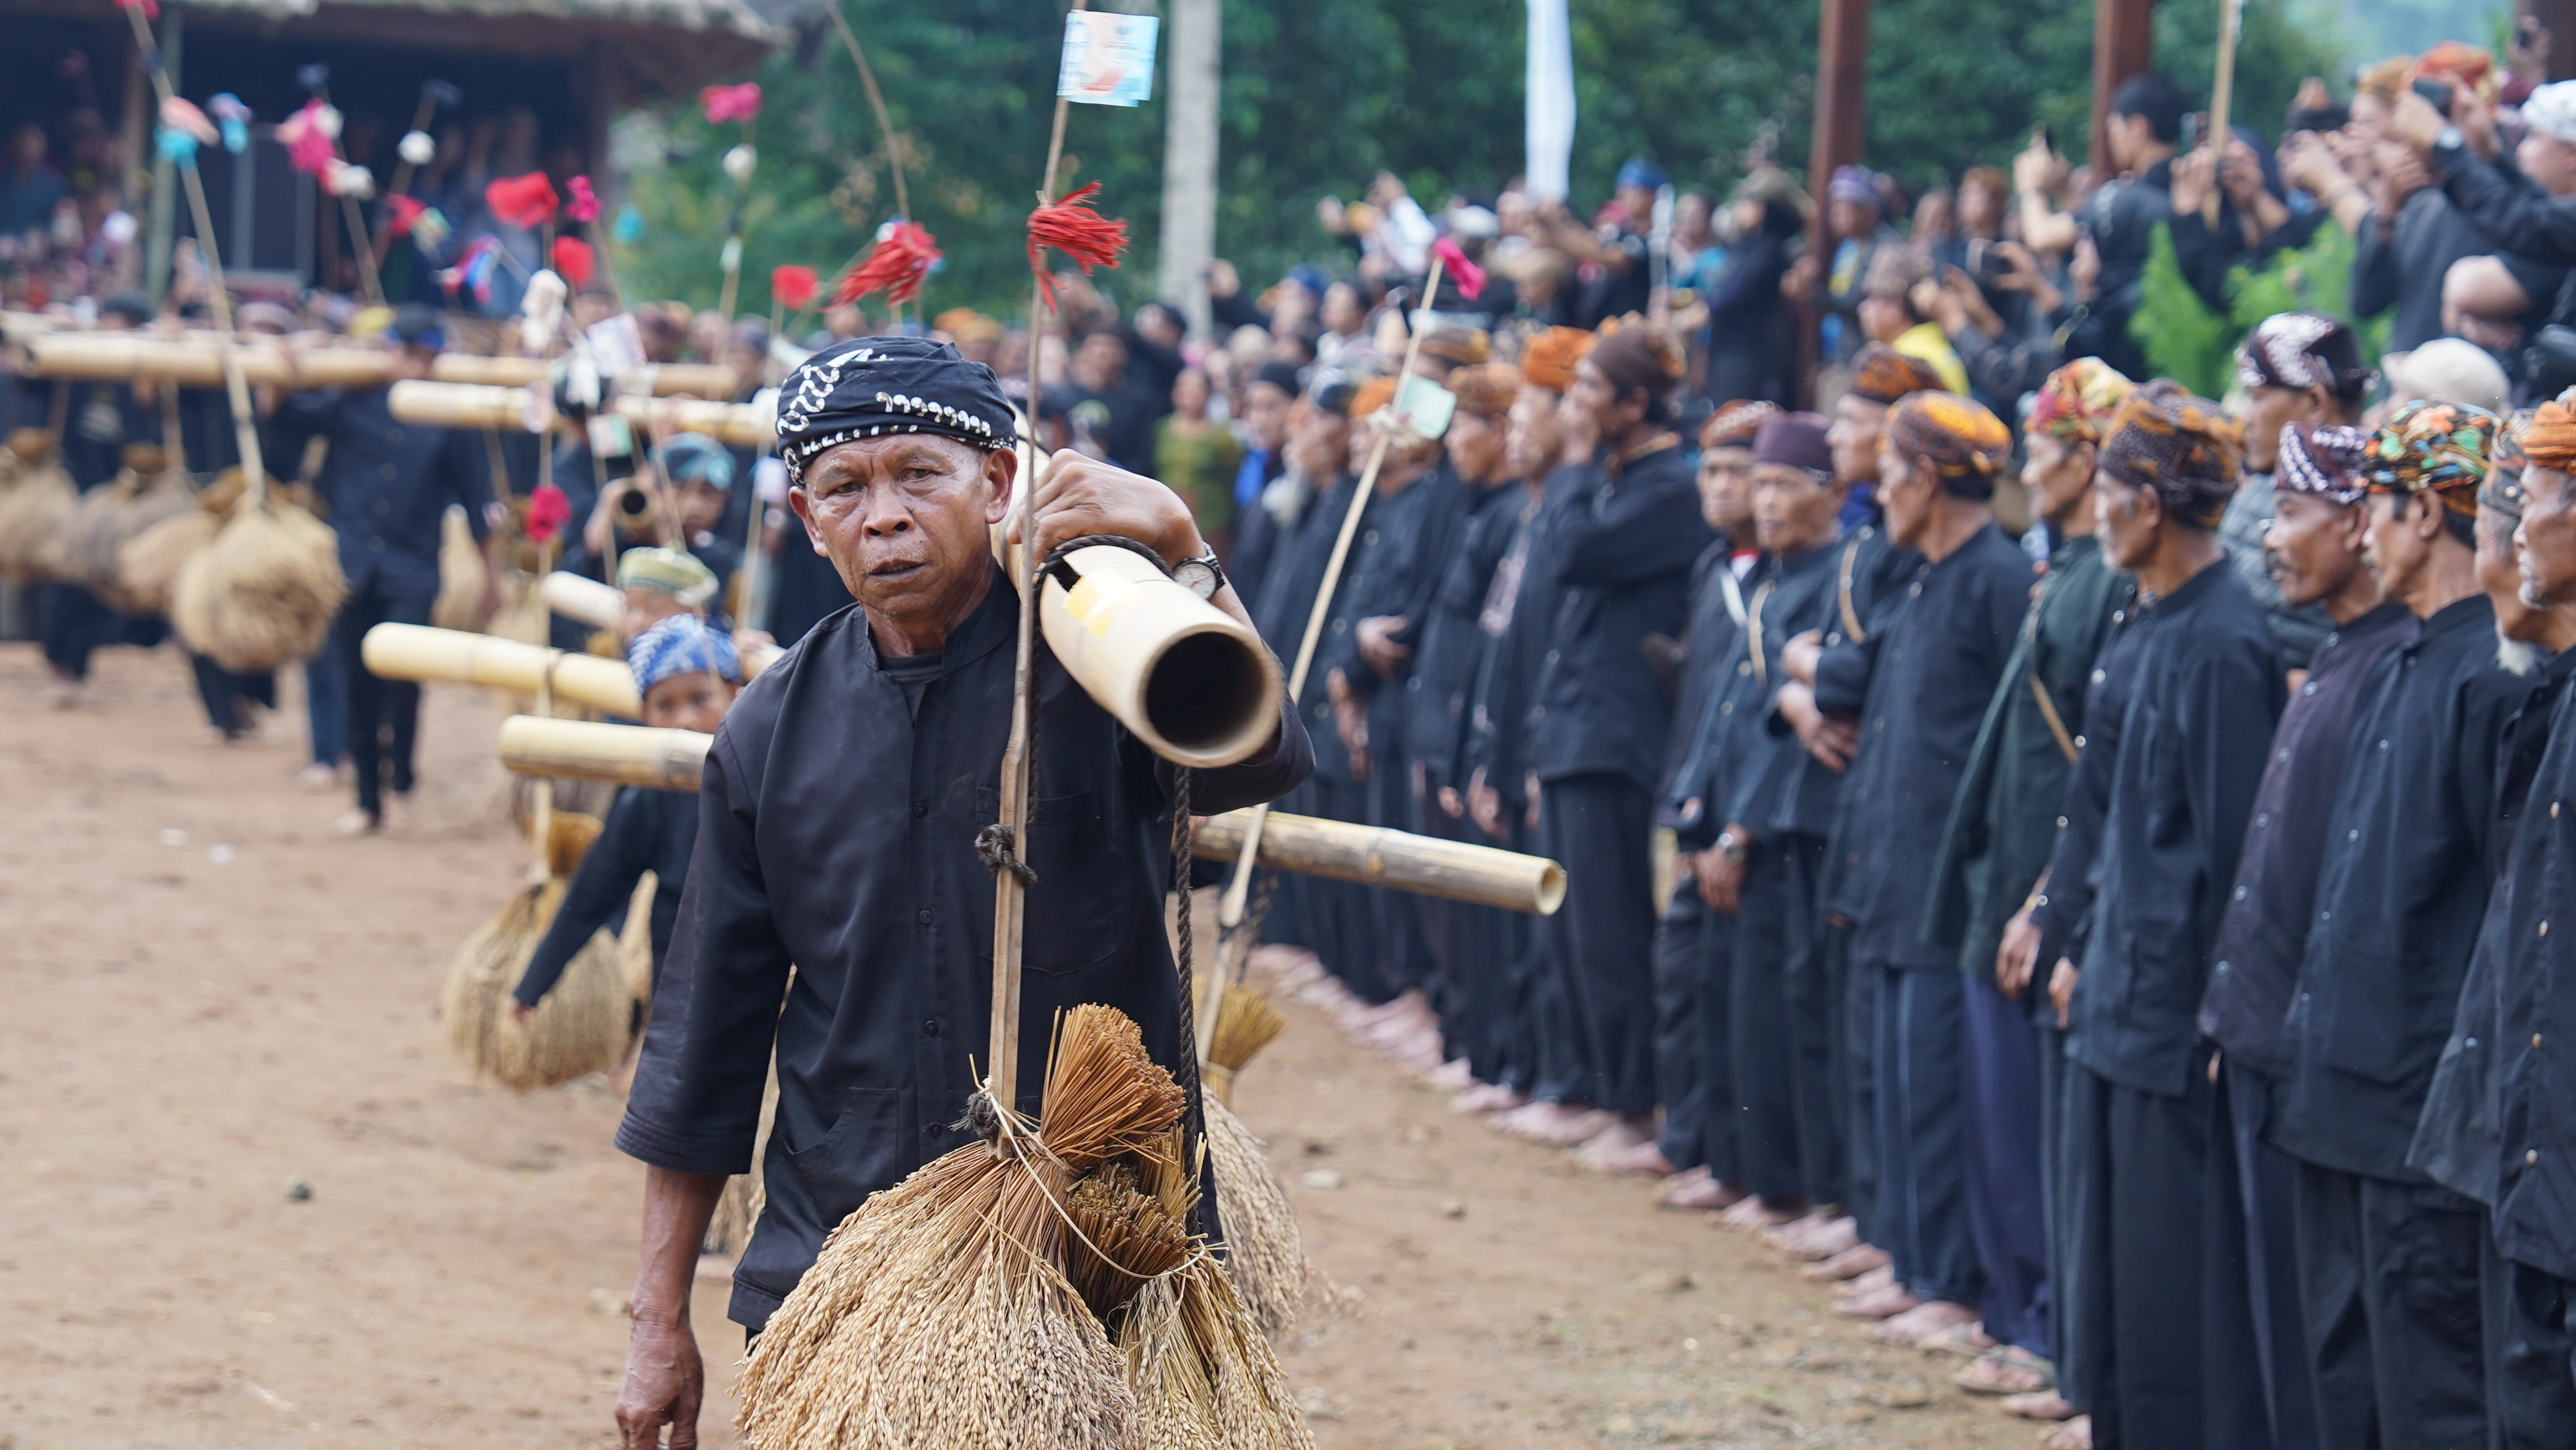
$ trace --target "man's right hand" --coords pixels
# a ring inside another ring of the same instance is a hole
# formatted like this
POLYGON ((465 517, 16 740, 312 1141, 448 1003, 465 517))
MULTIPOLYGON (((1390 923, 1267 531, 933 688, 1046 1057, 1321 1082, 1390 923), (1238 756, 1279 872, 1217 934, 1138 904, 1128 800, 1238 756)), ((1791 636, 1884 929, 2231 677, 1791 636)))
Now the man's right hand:
MULTIPOLYGON (((1724 915, 1733 916, 1740 913, 1744 866, 1728 858, 1724 851, 1713 847, 1690 857, 1702 899, 1708 906, 1724 915)), ((1730 825, 1725 829, 1740 842, 1750 844, 1753 833, 1739 825, 1730 825)))
POLYGON ((1996 957, 1995 976, 1998 988, 2008 999, 2018 1001, 2028 988, 2034 974, 2042 935, 2031 920, 2029 908, 2023 908, 2006 923, 1996 957))
POLYGON ((1777 699, 1781 714, 1791 725, 1801 742, 1818 762, 1837 772, 1845 770, 1857 748, 1857 729, 1855 724, 1826 715, 1815 704, 1811 688, 1802 682, 1793 681, 1780 689, 1777 699))
POLYGON ((2048 986, 2049 998, 2055 1009, 2058 1027, 2062 1031, 2068 1027, 2072 996, 2079 978, 2079 970, 2071 960, 2061 958, 2054 968, 2048 986))
POLYGON ((623 1450, 693 1450, 698 1444, 697 1424, 704 1394, 704 1365, 690 1325, 684 1320, 674 1323, 637 1319, 631 1326, 628 1358, 615 1409, 623 1450), (671 1427, 667 1442, 659 1434, 663 1425, 671 1427))
POLYGON ((1469 817, 1486 835, 1499 839, 1506 835, 1503 817, 1503 800, 1498 789, 1489 783, 1485 770, 1480 766, 1475 769, 1466 790, 1466 800, 1469 817))

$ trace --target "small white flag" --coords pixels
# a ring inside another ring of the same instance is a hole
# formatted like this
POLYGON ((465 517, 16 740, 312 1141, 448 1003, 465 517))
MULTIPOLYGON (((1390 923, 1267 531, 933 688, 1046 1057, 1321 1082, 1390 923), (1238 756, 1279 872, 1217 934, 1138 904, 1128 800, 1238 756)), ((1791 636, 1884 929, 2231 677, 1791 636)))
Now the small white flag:
POLYGON ((1158 17, 1083 10, 1067 12, 1058 94, 1074 102, 1132 107, 1150 98, 1159 24, 1158 17))

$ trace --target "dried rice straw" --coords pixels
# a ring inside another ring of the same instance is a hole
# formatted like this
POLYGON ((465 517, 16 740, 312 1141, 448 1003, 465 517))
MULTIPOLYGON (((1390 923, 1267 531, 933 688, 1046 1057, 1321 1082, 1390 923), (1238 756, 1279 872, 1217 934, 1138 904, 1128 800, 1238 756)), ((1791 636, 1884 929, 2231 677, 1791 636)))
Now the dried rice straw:
POLYGON ((485 626, 484 597, 491 578, 482 551, 473 538, 470 524, 461 506, 450 506, 442 516, 439 556, 440 587, 433 604, 430 623, 436 627, 477 633, 485 626))
POLYGON ((128 613, 142 615, 166 615, 170 611, 178 577, 188 560, 212 542, 221 527, 221 518, 202 509, 192 508, 163 519, 140 532, 122 546, 117 555, 117 588, 108 601, 128 613))
POLYGON ((49 577, 47 563, 62 524, 80 497, 63 465, 52 435, 41 430, 23 429, 12 435, 6 448, 0 450, 0 577, 17 584, 37 583, 49 577))
POLYGON ((183 473, 167 468, 160 448, 139 444, 127 450, 127 465, 109 482, 82 495, 61 522, 49 566, 54 577, 85 586, 115 607, 124 607, 119 599, 119 554, 124 545, 159 522, 194 509, 193 494, 183 473))
POLYGON ((234 672, 258 672, 317 655, 347 590, 338 562, 338 542, 332 530, 304 509, 273 494, 255 495, 238 507, 211 544, 192 557, 179 574, 172 602, 172 622, 188 646, 234 672))
POLYGON ((634 1016, 615 940, 603 930, 583 947, 523 1027, 509 1013, 508 1000, 562 901, 567 883, 558 878, 524 887, 457 951, 442 994, 441 1012, 452 1048, 476 1077, 523 1092, 615 1067, 624 1057, 634 1016))

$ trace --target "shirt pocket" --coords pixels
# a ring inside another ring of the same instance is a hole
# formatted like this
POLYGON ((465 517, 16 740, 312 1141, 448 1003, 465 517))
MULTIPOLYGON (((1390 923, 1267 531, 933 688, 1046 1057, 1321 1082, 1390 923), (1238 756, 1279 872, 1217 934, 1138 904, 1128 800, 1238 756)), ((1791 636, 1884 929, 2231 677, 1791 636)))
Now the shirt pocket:
POLYGON ((2435 975, 2433 964, 2426 960, 2347 948, 2335 964, 2319 1017, 2317 1060, 2331 1069, 2378 1084, 2392 1086, 2423 1077, 2437 1059, 2454 1021, 2456 1004, 2437 1008, 2426 989, 2435 975))
MULTIPOLYGON (((1020 854, 1037 879, 1027 890, 1024 906, 1023 970, 1059 977, 1087 970, 1117 955, 1122 944, 1119 926, 1122 886, 1132 895, 1133 884, 1119 881, 1118 854, 1107 837, 1098 792, 1087 791, 1033 800, 1020 854)), ((998 794, 992 790, 977 790, 978 824, 989 824, 998 819, 998 794)), ((985 958, 991 955, 991 920, 988 912, 977 929, 985 958)))
POLYGON ((789 1152, 788 1161, 803 1184, 819 1224, 828 1230, 857 1208, 871 1194, 891 1186, 913 1166, 900 1119, 901 1093, 897 1088, 847 1088, 843 1108, 822 1137, 809 1146, 789 1152))

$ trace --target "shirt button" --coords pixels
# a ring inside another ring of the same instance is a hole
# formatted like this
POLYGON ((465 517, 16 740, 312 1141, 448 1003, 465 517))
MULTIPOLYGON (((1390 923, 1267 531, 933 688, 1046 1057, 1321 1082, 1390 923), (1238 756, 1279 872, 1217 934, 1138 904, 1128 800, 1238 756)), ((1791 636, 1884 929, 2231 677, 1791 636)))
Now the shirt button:
POLYGON ((2276 759, 2285 762, 2289 759, 2289 752, 2285 747, 2276 752, 2276 759))
POLYGON ((1738 668, 1738 672, 1739 676, 1749 676, 1752 672, 1752 663, 1748 660, 1739 663, 1738 668))
POLYGON ((2316 693, 2318 688, 2317 684, 2313 682, 2309 682, 2303 685, 2302 690, 2303 695, 2312 695, 2316 693))
POLYGON ((929 803, 925 800, 915 800, 911 805, 911 813, 916 819, 926 817, 929 803))
POLYGON ((390 514, 390 499, 378 498, 374 504, 374 511, 380 516, 390 514))
POLYGON ((2090 674, 2090 682, 2098 685, 2106 679, 2106 672, 2097 668, 2090 674))
POLYGON ((2067 817, 2061 815, 2056 818, 2056 827, 2063 830, 2067 825, 2067 817))
POLYGON ((2348 830, 2347 841, 2357 841, 2358 837, 2358 833, 2357 828, 2348 830))
POLYGON ((925 926, 930 925, 932 921, 932 912, 926 908, 917 913, 916 919, 919 924, 925 926))
POLYGON ((1720 711, 1722 715, 1731 715, 1733 706, 1733 701, 1726 701, 1721 703, 1720 711))
POLYGON ((1556 650, 1552 649, 1546 654, 1545 659, 1547 663, 1552 664, 1559 662, 1560 652, 1556 650))
POLYGON ((382 553, 386 547, 384 540, 379 536, 369 536, 368 546, 371 551, 382 553))
POLYGON ((2258 813, 2255 819, 2255 825, 2259 828, 2267 828, 2269 820, 2268 812, 2258 813))
POLYGON ((2523 1160, 2527 1166, 2536 1164, 2539 1157, 2537 1148, 2527 1150, 2523 1160))
POLYGON ((2231 963, 2222 959, 2216 964, 2215 971, 2218 976, 2225 976, 2231 971, 2231 963))
POLYGON ((1921 590, 1921 586, 1919 582, 1910 586, 1908 593, 1910 598, 1914 598, 1919 597, 1921 590))
POLYGON ((924 1020, 922 1030, 923 1034, 928 1037, 935 1038, 940 1035, 940 1023, 936 1018, 924 1020))
POLYGON ((2113 624, 2118 624, 2124 622, 2125 618, 2125 609, 2115 611, 2112 617, 2113 624))
POLYGON ((2390 748, 2390 739, 2383 738, 2377 745, 2377 749, 2382 752, 2387 752, 2390 748))
POLYGON ((2544 1039, 2542 1034, 2536 1032, 2532 1035, 2531 1044, 2534 1049, 2540 1049, 2543 1045, 2544 1039))
POLYGON ((2080 734, 2075 737, 2075 742, 2079 749, 2085 748, 2087 742, 2086 737, 2080 734))
POLYGON ((2234 888, 2234 900, 2241 901, 2247 899, 2248 892, 2246 887, 2241 885, 2234 888))
POLYGON ((2331 920, 2331 910, 2324 910, 2319 912, 2319 918, 2320 922, 2326 922, 2331 920))

